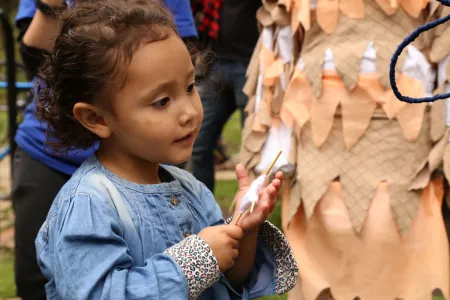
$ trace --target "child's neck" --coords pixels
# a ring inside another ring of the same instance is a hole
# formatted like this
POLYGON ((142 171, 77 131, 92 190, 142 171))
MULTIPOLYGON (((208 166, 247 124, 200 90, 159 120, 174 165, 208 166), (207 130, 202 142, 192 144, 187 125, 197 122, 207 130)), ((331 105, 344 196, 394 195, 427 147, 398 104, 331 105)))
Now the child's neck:
POLYGON ((103 146, 103 148, 101 143, 99 149, 96 153, 96 156, 103 165, 103 166, 116 175, 126 180, 139 184, 156 184, 161 183, 159 176, 159 163, 156 163, 143 160, 129 154, 118 151, 110 150, 112 148, 103 146))

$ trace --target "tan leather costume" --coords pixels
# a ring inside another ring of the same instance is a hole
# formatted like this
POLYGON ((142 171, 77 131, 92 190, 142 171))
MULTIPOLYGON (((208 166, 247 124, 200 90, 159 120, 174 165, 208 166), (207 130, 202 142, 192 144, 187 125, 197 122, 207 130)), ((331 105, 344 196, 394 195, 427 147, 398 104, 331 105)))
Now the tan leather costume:
MULTIPOLYGON (((450 178, 449 124, 446 125, 446 101, 438 101, 431 104, 407 104, 396 99, 389 85, 389 65, 392 54, 404 38, 419 26, 450 13, 449 9, 436 2, 428 0, 266 0, 256 16, 263 30, 248 70, 248 80, 245 90, 250 99, 247 109, 248 116, 243 133, 241 160, 253 177, 259 175, 280 148, 286 153, 284 164, 295 165, 295 174, 286 180, 282 206, 283 228, 293 248, 299 267, 300 280, 290 299, 314 300, 328 288, 334 300, 343 300, 430 299, 433 290, 438 289, 449 299, 449 248, 441 211, 445 177, 450 178)), ((450 77, 450 66, 447 62, 450 51, 450 25, 444 24, 423 35, 405 50, 397 66, 397 83, 402 94, 414 97, 430 95, 446 88, 450 77)))

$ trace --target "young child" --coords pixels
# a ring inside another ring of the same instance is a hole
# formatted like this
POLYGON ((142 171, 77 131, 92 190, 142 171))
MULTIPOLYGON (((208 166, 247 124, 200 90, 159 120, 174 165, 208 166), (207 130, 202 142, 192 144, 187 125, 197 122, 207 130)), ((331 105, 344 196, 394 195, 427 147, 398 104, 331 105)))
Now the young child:
MULTIPOLYGON (((281 173, 276 174, 275 178, 262 192, 253 212, 242 217, 237 225, 223 219, 221 211, 208 189, 187 172, 164 164, 176 165, 188 159, 202 121, 202 107, 194 82, 194 69, 189 54, 166 11, 154 0, 102 0, 98 1, 83 1, 66 13, 52 53, 41 71, 45 83, 40 90, 38 110, 42 118, 49 122, 49 143, 59 151, 89 148, 95 141, 100 141, 99 151, 83 164, 58 194, 36 239, 36 245, 39 264, 49 281, 46 287, 47 299, 247 299, 287 292, 296 284, 297 267, 289 246, 282 233, 265 220, 274 207, 281 185, 281 173)), ((237 165, 236 172, 239 182, 238 203, 249 187, 250 182, 242 165, 237 165)))

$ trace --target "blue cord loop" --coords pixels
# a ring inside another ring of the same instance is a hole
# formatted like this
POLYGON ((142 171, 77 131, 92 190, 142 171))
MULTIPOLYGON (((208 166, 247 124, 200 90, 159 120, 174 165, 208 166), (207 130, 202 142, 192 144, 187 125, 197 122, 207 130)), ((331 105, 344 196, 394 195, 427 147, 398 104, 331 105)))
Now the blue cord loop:
MULTIPOLYGON (((389 74, 391 87, 396 97, 401 101, 410 103, 414 103, 433 102, 437 100, 443 99, 450 98, 450 93, 440 94, 428 97, 418 98, 413 98, 402 95, 399 91, 396 82, 395 73, 395 69, 398 59, 402 52, 410 43, 414 42, 421 33, 429 30, 450 20, 450 14, 448 16, 441 18, 427 24, 421 26, 417 29, 410 35, 400 44, 392 57, 390 65, 390 70, 389 74)), ((436 0, 446 6, 450 6, 450 0, 436 0)))

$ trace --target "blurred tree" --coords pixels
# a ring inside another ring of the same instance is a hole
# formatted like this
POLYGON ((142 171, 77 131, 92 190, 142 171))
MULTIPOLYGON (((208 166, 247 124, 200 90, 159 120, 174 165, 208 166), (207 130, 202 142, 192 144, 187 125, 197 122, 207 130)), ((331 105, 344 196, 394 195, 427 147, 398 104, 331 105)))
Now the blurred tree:
POLYGON ((0 9, 4 9, 2 10, 8 13, 9 13, 18 6, 19 2, 19 0, 0 0, 0 9))

